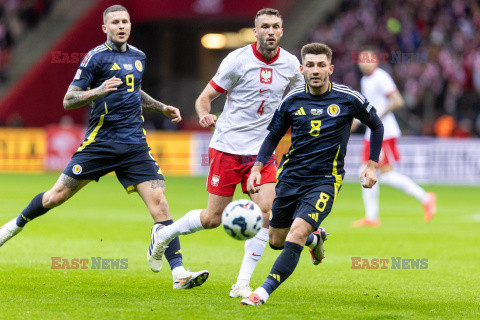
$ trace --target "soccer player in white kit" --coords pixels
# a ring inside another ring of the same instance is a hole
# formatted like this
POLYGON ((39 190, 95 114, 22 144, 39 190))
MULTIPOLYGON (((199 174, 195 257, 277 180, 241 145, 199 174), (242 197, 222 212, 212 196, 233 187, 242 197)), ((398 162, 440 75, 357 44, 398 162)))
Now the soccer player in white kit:
MULTIPOLYGON (((426 222, 430 221, 435 213, 436 209, 436 195, 431 192, 428 193, 410 178, 394 170, 393 164, 401 158, 396 146, 397 138, 401 136, 401 132, 394 115, 393 111, 404 106, 404 101, 393 80, 387 72, 378 67, 379 63, 371 50, 365 50, 360 53, 358 65, 360 70, 364 75, 361 80, 361 89, 362 93, 375 108, 384 126, 384 137, 379 162, 379 167, 380 173, 378 182, 398 189, 409 195, 414 197, 423 204, 424 210, 424 218, 426 222)), ((365 218, 358 220, 353 223, 355 227, 368 226, 376 227, 380 225, 379 214, 379 184, 377 183, 373 188, 369 189, 362 188, 363 198, 365 209, 365 218)), ((370 131, 367 127, 364 138, 362 157, 363 163, 368 160, 370 145, 369 143, 370 131)))
MULTIPOLYGON (((215 132, 210 143, 209 154, 209 174, 207 180, 208 202, 206 210, 192 210, 170 226, 152 230, 153 253, 148 258, 150 266, 154 271, 161 268, 163 250, 176 235, 193 233, 199 230, 217 228, 221 223, 221 215, 225 207, 232 201, 236 185, 241 184, 243 192, 247 193, 246 183, 251 169, 262 142, 268 133, 267 128, 287 86, 293 88, 304 84, 304 79, 300 72, 300 63, 296 57, 279 47, 278 43, 283 34, 282 19, 278 11, 274 9, 262 9, 256 14, 254 32, 257 42, 231 52, 221 63, 218 71, 197 99, 195 105, 200 125, 204 127, 215 127, 215 132), (227 97, 223 112, 217 121, 216 116, 210 113, 212 100, 225 93, 227 97)), ((245 242, 245 254, 237 281, 231 288, 230 297, 247 297, 252 291, 249 285, 250 278, 258 261, 263 254, 268 238, 268 224, 272 203, 275 196, 276 168, 275 160, 271 159, 261 172, 262 177, 259 193, 249 194, 250 198, 262 209, 264 220, 264 226, 255 237, 245 242)), ((318 264, 323 258, 323 242, 325 235, 316 231, 313 242, 309 244, 314 264, 318 264)))

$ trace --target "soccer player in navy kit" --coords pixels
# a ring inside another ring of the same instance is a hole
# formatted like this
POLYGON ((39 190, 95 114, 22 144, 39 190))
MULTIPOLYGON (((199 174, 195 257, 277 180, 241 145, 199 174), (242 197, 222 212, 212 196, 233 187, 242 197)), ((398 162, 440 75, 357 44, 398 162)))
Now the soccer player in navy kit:
MULTIPOLYGON (((52 189, 37 195, 16 219, 11 220, 0 229, 0 246, 23 229, 27 222, 44 214, 51 209, 63 203, 91 181, 96 180, 114 170, 119 181, 129 193, 137 191, 145 203, 156 224, 173 224, 165 195, 165 184, 163 175, 146 142, 146 133, 143 127, 142 110, 160 112, 172 119, 173 124, 182 121, 179 110, 155 100, 141 90, 141 83, 146 61, 146 54, 127 43, 131 28, 129 14, 125 8, 115 4, 104 11, 102 28, 107 37, 107 41, 90 51, 84 58, 64 98, 63 105, 66 110, 78 108, 90 102, 92 108, 85 139, 69 163, 52 189)), ((186 271, 183 265, 178 237, 169 244, 167 259, 171 266, 175 289, 186 289, 203 284, 208 278, 208 271, 194 272, 186 271)))
POLYGON ((247 182, 248 190, 255 193, 254 182, 259 183, 261 178, 260 171, 290 126, 292 127, 292 142, 289 152, 283 156, 277 176, 276 197, 273 204, 269 230, 269 240, 272 248, 283 249, 273 266, 265 282, 247 298, 243 299, 241 303, 245 305, 260 305, 266 302, 271 293, 292 274, 299 260, 303 247, 313 240, 312 231, 317 230, 324 219, 329 214, 341 186, 344 174, 343 164, 353 119, 357 118, 371 129, 371 145, 369 161, 360 178, 364 187, 371 188, 376 182, 376 171, 383 138, 383 126, 375 110, 363 96, 349 87, 329 81, 329 77, 333 72, 334 67, 331 63, 332 51, 328 46, 318 43, 311 43, 302 48, 302 73, 305 77, 306 85, 292 90, 279 105, 268 128, 270 132, 264 141, 247 182))

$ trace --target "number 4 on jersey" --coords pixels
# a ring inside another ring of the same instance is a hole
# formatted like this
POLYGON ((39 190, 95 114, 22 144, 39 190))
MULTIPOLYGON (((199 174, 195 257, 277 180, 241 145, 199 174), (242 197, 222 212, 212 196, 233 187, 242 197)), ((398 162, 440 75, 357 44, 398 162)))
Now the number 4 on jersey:
POLYGON ((260 106, 257 111, 258 114, 263 115, 265 111, 263 106, 265 102, 265 100, 263 100, 260 106))

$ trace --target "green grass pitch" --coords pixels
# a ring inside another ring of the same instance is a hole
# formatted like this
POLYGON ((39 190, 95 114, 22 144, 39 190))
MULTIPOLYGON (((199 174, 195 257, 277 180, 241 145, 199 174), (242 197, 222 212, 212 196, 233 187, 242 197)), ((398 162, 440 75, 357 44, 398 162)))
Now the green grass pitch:
MULTIPOLYGON (((146 261, 146 253, 152 221, 141 199, 135 194, 128 196, 114 176, 106 176, 97 183, 91 183, 63 205, 28 225, 19 235, 0 248, 0 319, 269 319, 388 319, 451 318, 480 319, 480 199, 480 188, 466 187, 426 186, 438 194, 438 212, 430 224, 424 223, 422 207, 416 200, 388 187, 381 187, 381 206, 382 224, 380 228, 351 228, 350 223, 364 215, 359 184, 344 184, 331 215, 322 223, 331 234, 326 244, 326 259, 318 266, 312 266, 308 252, 303 253, 295 273, 273 294, 265 305, 258 307, 241 306, 239 300, 228 297, 230 287, 236 278, 243 255, 243 243, 229 238, 221 228, 181 237, 185 265, 192 270, 209 269, 211 278, 201 287, 190 290, 173 290, 170 270, 166 261, 160 273, 151 272, 146 261), (106 259, 128 259, 128 269, 91 270, 91 261, 88 269, 68 270, 52 269, 52 257, 88 259, 99 257, 106 259), (399 257, 406 259, 428 259, 428 269, 391 269, 391 261, 388 269, 352 269, 352 257, 388 259, 399 257)), ((58 174, 26 175, 0 174, 0 225, 15 217, 38 192, 51 188, 58 174)), ((207 195, 203 178, 171 178, 167 179, 167 197, 173 218, 177 219, 189 210, 205 207, 207 195)), ((267 248, 254 273, 251 284, 255 288, 263 282, 279 252, 267 248)))

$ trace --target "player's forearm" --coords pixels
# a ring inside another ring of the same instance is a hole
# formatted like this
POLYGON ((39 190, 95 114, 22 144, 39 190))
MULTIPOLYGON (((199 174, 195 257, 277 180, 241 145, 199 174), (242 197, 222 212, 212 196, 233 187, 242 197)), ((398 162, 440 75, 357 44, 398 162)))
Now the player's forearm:
POLYGON ((204 116, 210 114, 211 108, 211 102, 209 98, 203 95, 200 95, 197 99, 195 103, 195 108, 197 115, 200 119, 204 116))
POLYGON ((378 163, 383 141, 384 127, 379 117, 375 116, 370 123, 367 124, 371 130, 370 139, 370 151, 369 160, 371 160, 378 163))
POLYGON ((100 95, 97 95, 97 90, 95 89, 90 90, 86 91, 78 87, 74 86, 70 86, 64 98, 63 102, 63 106, 65 110, 69 110, 78 108, 83 106, 87 104, 96 99, 100 95))
POLYGON ((262 162, 258 161, 256 161, 252 167, 251 172, 252 173, 257 172, 261 172, 261 171, 264 166, 264 164, 262 162))
POLYGON ((402 107, 403 105, 395 103, 392 103, 379 117, 382 119, 387 115, 392 112, 402 107))
POLYGON ((154 99, 142 90, 140 90, 141 96, 141 101, 142 109, 144 110, 156 112, 163 112, 165 109, 166 105, 157 100, 154 99))
POLYGON ((282 138, 275 135, 270 132, 267 136, 262 144, 256 159, 256 162, 259 162, 263 164, 269 163, 268 162, 278 144, 281 139, 282 138))
POLYGON ((399 92, 397 91, 390 96, 390 105, 387 109, 383 114, 379 115, 382 120, 387 114, 388 114, 394 111, 403 107, 404 106, 404 102, 403 98, 399 92))

